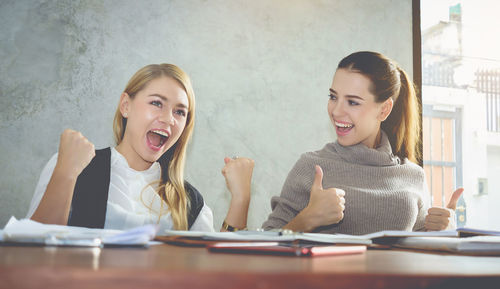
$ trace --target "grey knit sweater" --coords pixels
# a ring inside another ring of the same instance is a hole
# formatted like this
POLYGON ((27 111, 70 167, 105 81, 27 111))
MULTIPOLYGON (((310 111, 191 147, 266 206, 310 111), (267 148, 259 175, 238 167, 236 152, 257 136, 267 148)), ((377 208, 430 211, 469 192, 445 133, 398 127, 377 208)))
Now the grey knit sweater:
POLYGON ((406 159, 402 161, 392 154, 392 150, 386 134, 382 131, 381 144, 375 149, 371 149, 362 144, 345 147, 336 142, 327 144, 320 151, 304 153, 289 173, 279 197, 273 197, 271 201, 272 211, 267 220, 263 225, 263 229, 281 228, 291 221, 309 203, 310 191, 315 175, 314 165, 319 164, 324 171, 323 188, 339 188, 345 190, 345 205, 344 218, 340 223, 318 228, 314 232, 360 235, 383 230, 423 230, 424 220, 428 207, 428 193, 423 169, 419 166, 406 159))

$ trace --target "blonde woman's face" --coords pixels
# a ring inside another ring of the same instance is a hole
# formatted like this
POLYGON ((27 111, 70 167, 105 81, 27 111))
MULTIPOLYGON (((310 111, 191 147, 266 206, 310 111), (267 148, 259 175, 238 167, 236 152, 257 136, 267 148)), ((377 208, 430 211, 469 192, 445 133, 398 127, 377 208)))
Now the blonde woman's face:
POLYGON ((335 74, 330 91, 330 99, 328 103, 328 113, 337 134, 337 139, 340 144, 344 146, 348 146, 362 143, 371 148, 375 146, 382 118, 382 110, 383 104, 375 102, 375 97, 370 91, 371 80, 362 74, 344 69, 338 69, 335 74))
POLYGON ((123 140, 117 148, 119 152, 125 156, 130 166, 135 169, 147 169, 165 153, 170 148, 175 144, 181 135, 186 125, 189 103, 187 95, 185 91, 177 81, 169 77, 161 77, 151 81, 132 99, 126 94, 122 95, 120 109, 127 122, 123 140))

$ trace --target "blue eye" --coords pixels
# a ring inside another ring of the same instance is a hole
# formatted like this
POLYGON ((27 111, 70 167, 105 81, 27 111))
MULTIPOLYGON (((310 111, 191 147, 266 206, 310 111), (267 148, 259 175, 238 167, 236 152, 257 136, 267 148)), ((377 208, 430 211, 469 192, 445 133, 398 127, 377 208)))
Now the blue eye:
POLYGON ((162 103, 159 101, 155 100, 149 103, 153 105, 161 108, 162 107, 162 103))
POLYGON ((185 117, 186 115, 186 111, 182 110, 179 110, 175 111, 175 113, 181 116, 185 117))
POLYGON ((360 105, 359 104, 359 103, 352 100, 350 100, 348 101, 349 105, 354 106, 360 105))
POLYGON ((328 95, 331 100, 336 100, 337 98, 335 95, 331 94, 328 95))

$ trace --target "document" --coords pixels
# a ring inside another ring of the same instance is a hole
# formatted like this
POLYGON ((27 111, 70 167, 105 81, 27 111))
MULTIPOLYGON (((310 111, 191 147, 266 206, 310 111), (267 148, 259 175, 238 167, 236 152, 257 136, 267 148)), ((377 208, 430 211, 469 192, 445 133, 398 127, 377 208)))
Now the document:
POLYGON ((500 254, 500 236, 487 236, 459 237, 459 230, 419 232, 397 231, 383 231, 362 235, 329 234, 311 233, 303 233, 280 231, 249 231, 227 232, 167 231, 157 235, 155 239, 163 242, 187 246, 210 246, 216 243, 227 242, 272 242, 300 244, 330 245, 335 244, 361 245, 370 246, 378 244, 397 247, 430 250, 437 250, 451 252, 484 255, 495 255, 500 254))
POLYGON ((18 220, 12 216, 2 231, 3 243, 33 245, 62 246, 88 246, 92 247, 113 246, 147 246, 149 242, 153 239, 157 231, 157 225, 148 225, 139 227, 125 231, 120 230, 98 229, 58 225, 52 225, 44 224, 27 219, 18 220))
POLYGON ((475 236, 473 237, 458 238, 448 237, 408 237, 402 238, 393 243, 393 246, 404 248, 444 251, 458 253, 477 255, 500 255, 500 236, 475 236))
POLYGON ((263 254, 293 256, 305 256, 309 257, 318 256, 346 255, 347 254, 358 254, 366 252, 366 245, 320 245, 300 244, 296 244, 273 242, 239 242, 235 243, 229 242, 221 242, 207 245, 207 249, 212 252, 231 253, 263 254))
POLYGON ((458 232, 460 237, 477 236, 483 236, 481 235, 490 236, 500 236, 500 231, 489 230, 461 227, 462 228, 458 228, 457 231, 458 232))
POLYGON ((392 237, 458 237, 459 233, 455 230, 430 231, 404 231, 388 230, 384 230, 386 231, 381 231, 363 235, 360 236, 368 239, 372 239, 392 237))
POLYGON ((181 231, 167 230, 161 235, 156 237, 156 240, 163 241, 176 241, 180 242, 183 240, 190 241, 194 244, 197 243, 193 241, 202 241, 198 243, 203 245, 203 242, 210 243, 216 241, 252 241, 256 242, 261 241, 289 242, 298 241, 313 243, 334 244, 350 244, 371 245, 374 240, 390 239, 398 237, 423 236, 458 237, 458 233, 454 231, 419 232, 397 231, 382 231, 364 235, 331 234, 313 233, 307 233, 291 232, 286 230, 282 231, 248 231, 226 232, 209 232, 187 231, 181 231))
POLYGON ((188 231, 180 231, 168 230, 159 235, 157 235, 155 239, 161 241, 181 244, 185 240, 187 245, 190 241, 197 241, 199 242, 190 242, 194 245, 198 244, 201 245, 212 243, 218 241, 224 241, 228 242, 232 241, 247 242, 260 242, 264 241, 285 242, 304 242, 330 244, 352 244, 369 245, 372 243, 370 239, 360 236, 337 234, 303 233, 299 233, 282 231, 278 232, 274 231, 248 231, 226 232, 210 232, 188 231))

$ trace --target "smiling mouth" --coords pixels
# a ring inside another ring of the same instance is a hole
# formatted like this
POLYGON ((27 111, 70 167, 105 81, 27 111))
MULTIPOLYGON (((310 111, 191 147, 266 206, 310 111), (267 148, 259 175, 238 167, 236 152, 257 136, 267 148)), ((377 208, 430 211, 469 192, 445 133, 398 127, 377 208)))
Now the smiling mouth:
POLYGON ((168 133, 165 132, 160 130, 150 130, 149 132, 148 130, 147 137, 148 139, 151 144, 152 145, 157 148, 160 148, 165 144, 169 137, 168 133))
POLYGON ((343 123, 335 121, 335 125, 338 132, 345 133, 349 132, 354 126, 353 124, 343 123))

